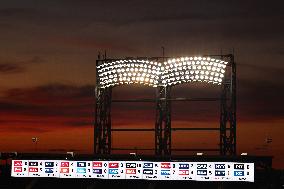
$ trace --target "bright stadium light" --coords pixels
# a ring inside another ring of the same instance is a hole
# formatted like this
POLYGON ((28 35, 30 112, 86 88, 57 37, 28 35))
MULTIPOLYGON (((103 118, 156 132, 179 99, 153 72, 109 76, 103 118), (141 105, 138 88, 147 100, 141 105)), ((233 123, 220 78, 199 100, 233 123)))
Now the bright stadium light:
POLYGON ((110 62, 106 62, 97 66, 99 82, 100 87, 104 88, 119 85, 136 83, 137 84, 142 84, 154 87, 161 86, 169 86, 184 83, 197 81, 200 82, 206 82, 215 84, 220 85, 223 79, 227 62, 221 60, 215 59, 208 57, 182 57, 170 59, 163 63, 159 62, 155 62, 146 60, 137 60, 133 59, 127 60, 119 60, 110 62))

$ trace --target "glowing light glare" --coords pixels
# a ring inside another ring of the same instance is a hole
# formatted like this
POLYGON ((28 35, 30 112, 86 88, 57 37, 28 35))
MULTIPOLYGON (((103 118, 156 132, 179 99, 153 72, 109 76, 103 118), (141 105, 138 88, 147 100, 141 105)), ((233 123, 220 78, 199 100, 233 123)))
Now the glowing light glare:
POLYGON ((220 85, 222 83, 227 63, 226 61, 214 59, 209 57, 181 57, 179 58, 169 59, 168 61, 163 63, 150 61, 146 60, 119 60, 111 62, 106 62, 99 65, 97 67, 98 76, 100 87, 104 88, 124 84, 130 84, 137 83, 146 85, 154 87, 161 86, 168 86, 183 83, 197 81, 202 82, 206 82, 220 85))

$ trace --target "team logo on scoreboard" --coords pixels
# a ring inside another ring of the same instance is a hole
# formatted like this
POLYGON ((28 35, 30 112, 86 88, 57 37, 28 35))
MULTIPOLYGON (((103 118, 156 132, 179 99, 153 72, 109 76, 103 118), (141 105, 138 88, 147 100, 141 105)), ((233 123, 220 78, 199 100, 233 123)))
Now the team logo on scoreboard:
POLYGON ((189 175, 189 170, 179 170, 179 175, 189 175))
POLYGON ((82 167, 78 168, 77 169, 77 173, 86 173, 86 168, 80 168, 82 167))
POLYGON ((77 167, 86 167, 86 162, 77 162, 77 167))
POLYGON ((29 172, 38 172, 38 168, 36 168, 30 167, 29 170, 29 172))
POLYGON ((215 170, 215 176, 225 176, 225 171, 215 170))
POLYGON ((53 173, 53 168, 45 168, 45 173, 53 173))
POLYGON ((93 162, 93 167, 102 167, 102 162, 93 162))
POLYGON ((60 173, 69 173, 69 168, 63 167, 65 168, 62 168, 60 169, 60 173))
POLYGON ((22 172, 22 167, 14 167, 14 172, 22 172))
POLYGON ((102 169, 93 169, 93 173, 96 174, 102 174, 102 169))
POLYGON ((45 162, 45 167, 54 167, 54 162, 45 162))
POLYGON ((215 164, 215 169, 225 169, 225 164, 215 164))
POLYGON ((136 163, 126 163, 126 168, 136 168, 136 163))
POLYGON ((207 175, 207 170, 197 170, 197 175, 202 175, 203 176, 207 175))
POLYGON ((109 174, 115 175, 118 174, 118 169, 109 169, 109 174))
POLYGON ((151 169, 144 169, 143 172, 143 174, 148 175, 153 175, 153 170, 151 169))
POLYGON ((244 171, 234 171, 234 176, 244 176, 244 171))
POLYGON ((244 164, 234 164, 234 169, 237 169, 244 170, 244 164))
POLYGON ((14 161, 14 166, 22 166, 22 161, 14 161))
POLYGON ((171 167, 170 163, 161 163, 161 168, 166 169, 170 169, 171 167))
POLYGON ((126 174, 136 174, 136 169, 126 169, 126 174))
POLYGON ((189 164, 181 163, 179 163, 179 169, 189 169, 189 164))
POLYGON ((170 175, 170 170, 161 170, 161 175, 170 175))
POLYGON ((109 163, 109 168, 118 168, 119 167, 119 163, 109 163))
POLYGON ((61 167, 69 167, 69 162, 61 162, 61 167))
POLYGON ((143 166, 143 168, 153 168, 153 163, 144 163, 143 166))
POLYGON ((38 166, 38 162, 29 162, 29 166, 38 166))
POLYGON ((197 164, 197 169, 207 169, 207 164, 197 164))

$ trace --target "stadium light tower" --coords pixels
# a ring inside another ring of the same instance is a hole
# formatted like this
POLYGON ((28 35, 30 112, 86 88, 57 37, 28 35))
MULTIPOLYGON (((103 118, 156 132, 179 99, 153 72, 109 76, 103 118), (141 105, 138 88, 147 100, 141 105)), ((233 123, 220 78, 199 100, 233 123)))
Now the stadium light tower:
POLYGON ((156 88, 156 109, 155 134, 155 155, 171 155, 171 100, 171 93, 172 87, 183 83, 194 82, 204 82, 221 85, 222 90, 221 99, 220 136, 220 154, 224 155, 229 154, 235 154, 236 150, 236 95, 236 70, 233 55, 214 55, 216 56, 193 57, 166 58, 156 58, 134 59, 109 59, 97 60, 96 65, 96 108, 94 138, 94 154, 111 154, 111 116, 112 88, 120 85, 133 84, 140 84, 156 88))

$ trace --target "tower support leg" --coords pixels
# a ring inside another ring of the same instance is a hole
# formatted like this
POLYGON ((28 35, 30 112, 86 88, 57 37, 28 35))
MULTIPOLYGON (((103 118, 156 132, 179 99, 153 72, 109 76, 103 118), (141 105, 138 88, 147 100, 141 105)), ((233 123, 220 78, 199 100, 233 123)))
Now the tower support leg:
POLYGON ((232 55, 228 56, 228 64, 226 70, 224 79, 222 84, 221 101, 221 105, 220 126, 220 154, 223 155, 236 155, 236 65, 234 61, 234 57, 235 56, 232 55))
POLYGON ((171 155, 171 102, 169 101, 170 97, 171 88, 169 87, 159 87, 157 88, 157 92, 156 99, 157 97, 156 111, 155 132, 155 154, 158 155, 171 155))
POLYGON ((95 118, 94 139, 94 154, 110 154, 111 152, 111 104, 112 88, 97 88, 96 91, 96 97, 95 118))

